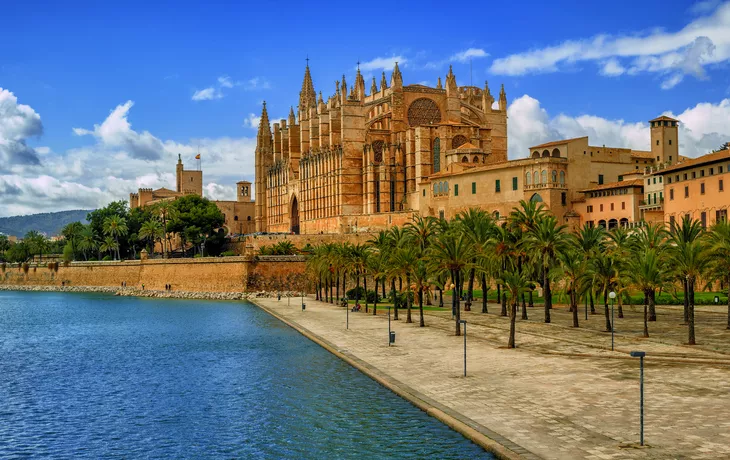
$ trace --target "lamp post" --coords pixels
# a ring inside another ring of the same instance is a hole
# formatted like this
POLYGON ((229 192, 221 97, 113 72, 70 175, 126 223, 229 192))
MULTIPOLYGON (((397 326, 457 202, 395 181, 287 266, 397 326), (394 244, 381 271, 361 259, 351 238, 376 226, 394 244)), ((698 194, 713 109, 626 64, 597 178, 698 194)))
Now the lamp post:
POLYGON ((346 314, 346 329, 349 330, 349 303, 343 302, 345 304, 346 314))
POLYGON ((456 314, 456 304, 455 297, 456 293, 455 288, 456 285, 453 283, 451 283, 450 286, 452 293, 452 318, 453 320, 456 314))
POLYGON ((643 361, 646 353, 642 351, 631 351, 630 354, 633 357, 640 357, 640 445, 644 447, 644 366, 643 361))
POLYGON ((468 376, 467 375, 467 350, 466 346, 467 342, 466 333, 466 329, 467 321, 465 320, 460 320, 460 323, 463 325, 464 329, 464 377, 468 376))
POLYGON ((304 302, 304 294, 302 291, 301 300, 301 307, 302 311, 304 311, 306 307, 306 304, 304 302))
POLYGON ((391 330, 391 305, 388 305, 388 344, 389 348, 391 344, 395 341, 393 339, 393 334, 391 330))
POLYGON ((609 296, 611 300, 611 335, 612 341, 611 346, 611 350, 614 351, 614 334, 615 330, 614 315, 614 302, 616 297, 616 293, 612 290, 609 294, 609 296))
POLYGON ((587 322, 588 318, 588 295, 587 293, 584 299, 585 301, 585 319, 587 322))

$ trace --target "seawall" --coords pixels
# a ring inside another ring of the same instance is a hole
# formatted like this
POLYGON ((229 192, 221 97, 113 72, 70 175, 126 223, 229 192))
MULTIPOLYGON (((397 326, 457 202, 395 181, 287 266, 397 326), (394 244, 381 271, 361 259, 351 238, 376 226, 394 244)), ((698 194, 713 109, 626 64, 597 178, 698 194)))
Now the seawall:
POLYGON ((0 265, 0 286, 85 286, 120 287, 124 282, 127 287, 141 288, 164 291, 166 283, 172 285, 172 290, 204 292, 242 292, 284 290, 298 291, 306 288, 306 280, 304 276, 305 258, 300 256, 273 256, 245 257, 218 257, 191 259, 163 259, 135 261, 76 262, 46 265, 8 264, 0 265))

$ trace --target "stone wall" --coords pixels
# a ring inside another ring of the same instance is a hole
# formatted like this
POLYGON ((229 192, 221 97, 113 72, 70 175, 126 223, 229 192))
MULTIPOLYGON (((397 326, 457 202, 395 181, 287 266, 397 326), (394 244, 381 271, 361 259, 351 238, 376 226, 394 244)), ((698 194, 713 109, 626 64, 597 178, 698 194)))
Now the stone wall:
POLYGON ((268 289, 273 290, 300 290, 305 287, 306 281, 304 276, 305 258, 298 256, 279 256, 277 257, 238 257, 106 262, 74 262, 67 265, 59 264, 58 268, 50 268, 46 265, 27 266, 27 273, 23 265, 5 265, 3 269, 0 265, 0 285, 42 286, 46 285, 95 286, 119 287, 124 281, 128 287, 141 287, 144 283, 145 289, 164 290, 165 284, 171 284, 174 290, 206 292, 236 292, 268 289))

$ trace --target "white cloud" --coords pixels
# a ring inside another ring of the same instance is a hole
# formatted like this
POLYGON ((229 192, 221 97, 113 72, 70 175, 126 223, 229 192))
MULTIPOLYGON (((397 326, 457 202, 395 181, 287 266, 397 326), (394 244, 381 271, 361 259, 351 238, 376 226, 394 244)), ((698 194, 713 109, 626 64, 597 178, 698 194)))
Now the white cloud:
POLYGON ((713 11, 722 3, 721 0, 701 0, 703 1, 698 1, 691 6, 689 10, 691 14, 700 15, 709 13, 713 11))
POLYGON ((730 60, 730 2, 725 2, 708 15, 696 18, 680 30, 673 32, 654 30, 650 32, 616 36, 608 35, 598 35, 592 38, 566 41, 560 44, 519 53, 494 60, 490 69, 492 73, 506 75, 521 75, 535 73, 555 72, 576 63, 588 61, 611 62, 608 69, 604 63, 601 74, 614 76, 620 67, 628 69, 627 73, 633 75, 644 72, 658 73, 666 76, 663 87, 670 87, 681 79, 677 75, 691 75, 704 79, 706 66, 730 60))
POLYGON ((451 62, 455 61, 460 62, 467 62, 471 59, 475 59, 482 58, 489 56, 483 49, 477 48, 471 48, 461 51, 449 57, 449 61, 451 62))
MULTIPOLYGON (((538 100, 524 94, 512 102, 508 108, 508 151, 511 159, 525 158, 529 153, 528 147, 546 142, 563 139, 588 136, 591 145, 603 145, 646 150, 650 149, 650 130, 647 121, 639 121, 611 120, 592 115, 571 116, 563 114, 551 117, 538 100)), ((679 136, 680 154, 689 157, 694 157, 707 153, 730 139, 730 99, 725 99, 717 103, 701 103, 678 114, 668 112, 664 114, 680 120, 679 136)), ((657 114, 647 114, 647 119, 652 118, 657 114)))
POLYGON ((400 67, 405 66, 408 61, 408 59, 401 55, 386 57, 377 57, 369 61, 360 63, 360 68, 362 72, 369 72, 377 70, 393 70, 393 69, 397 61, 400 67))
POLYGON ((626 69, 621 65, 618 59, 612 58, 604 62, 600 73, 605 76, 619 76, 625 73, 626 69))
POLYGON ((43 131, 40 115, 33 110, 29 105, 18 104, 17 98, 13 93, 0 87, 0 171, 6 170, 13 165, 34 165, 41 164, 37 152, 26 144, 27 138, 41 135, 43 131))
POLYGON ((146 130, 140 133, 132 130, 127 118, 129 111, 134 104, 133 100, 116 107, 100 125, 95 125, 93 130, 74 128, 73 132, 78 136, 92 135, 97 139, 103 148, 124 151, 129 157, 147 160, 155 160, 160 158, 163 149, 162 142, 146 130))
POLYGON ((206 185, 204 192, 205 196, 212 200, 230 201, 236 199, 236 185, 223 185, 211 182, 206 185))
POLYGON ((218 82, 221 87, 228 88, 232 88, 234 85, 229 76, 225 75, 224 76, 218 77, 218 82))
POLYGON ((195 91, 192 97, 192 101, 199 101, 219 99, 223 97, 222 91, 215 89, 217 88, 209 87, 204 89, 195 91))

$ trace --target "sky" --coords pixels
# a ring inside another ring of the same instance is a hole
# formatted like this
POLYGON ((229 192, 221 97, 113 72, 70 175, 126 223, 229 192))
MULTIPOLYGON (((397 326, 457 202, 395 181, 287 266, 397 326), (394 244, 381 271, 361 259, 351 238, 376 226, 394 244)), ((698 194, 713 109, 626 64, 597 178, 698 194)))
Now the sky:
POLYGON ((46 2, 26 1, 4 3, 0 31, 0 216, 100 207, 114 200, 124 200, 139 187, 174 187, 175 164, 179 154, 189 169, 194 167, 193 156, 201 152, 205 195, 212 199, 235 199, 235 181, 254 180, 255 134, 264 99, 272 121, 285 117, 298 100, 307 57, 316 89, 327 99, 343 75, 353 83, 358 61, 367 83, 385 71, 389 80, 394 61, 398 61, 406 85, 418 83, 434 86, 452 64, 458 85, 489 85, 495 96, 503 83, 508 99, 508 158, 526 158, 530 144, 588 135, 592 144, 649 150, 648 120, 665 113, 680 120, 680 154, 691 157, 701 155, 730 140, 730 1, 615 1, 601 9, 598 2, 468 2, 447 7, 444 2, 338 2, 334 3, 300 2, 46 2))

